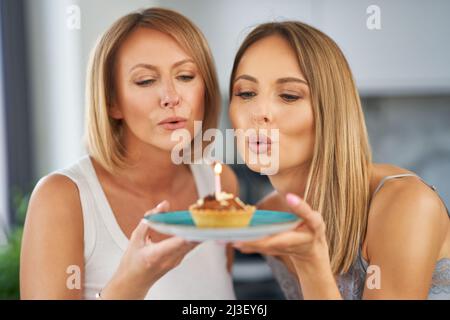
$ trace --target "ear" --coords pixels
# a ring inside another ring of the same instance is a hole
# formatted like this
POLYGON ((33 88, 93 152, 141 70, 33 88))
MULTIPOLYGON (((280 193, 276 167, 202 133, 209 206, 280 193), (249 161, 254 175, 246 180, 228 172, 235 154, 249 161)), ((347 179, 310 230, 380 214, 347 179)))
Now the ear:
POLYGON ((115 104, 113 104, 109 107, 108 112, 109 116, 114 119, 118 120, 123 119, 123 114, 119 107, 115 104))

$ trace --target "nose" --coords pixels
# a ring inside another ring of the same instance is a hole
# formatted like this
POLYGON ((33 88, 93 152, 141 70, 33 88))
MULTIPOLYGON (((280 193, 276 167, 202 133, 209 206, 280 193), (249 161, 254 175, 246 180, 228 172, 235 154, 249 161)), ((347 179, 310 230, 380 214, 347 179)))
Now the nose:
POLYGON ((180 97, 176 91, 171 81, 169 81, 165 84, 161 94, 160 105, 163 108, 173 108, 179 105, 180 101, 180 97))
POLYGON ((256 124, 261 125, 266 125, 272 122, 272 115, 270 109, 270 107, 266 104, 261 104, 257 106, 255 106, 255 109, 253 113, 253 120, 256 124))
POLYGON ((262 116, 258 116, 256 117, 256 121, 257 123, 268 124, 270 122, 270 118, 269 117, 265 115, 260 115, 262 116))

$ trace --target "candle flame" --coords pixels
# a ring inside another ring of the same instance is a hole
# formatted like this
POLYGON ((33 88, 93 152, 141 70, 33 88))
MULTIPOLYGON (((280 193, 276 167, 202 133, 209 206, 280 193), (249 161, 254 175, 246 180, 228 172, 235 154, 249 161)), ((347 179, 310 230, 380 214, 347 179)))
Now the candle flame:
POLYGON ((221 162, 220 164, 219 162, 215 164, 214 169, 215 174, 221 174, 222 170, 222 167, 221 162))

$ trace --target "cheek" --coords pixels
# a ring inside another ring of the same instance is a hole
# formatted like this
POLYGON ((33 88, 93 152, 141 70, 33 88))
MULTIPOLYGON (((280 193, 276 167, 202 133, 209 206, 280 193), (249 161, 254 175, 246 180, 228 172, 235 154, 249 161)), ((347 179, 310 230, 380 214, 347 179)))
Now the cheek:
POLYGON ((259 172, 260 168, 259 165, 252 165, 252 163, 249 159, 250 151, 248 150, 248 146, 246 142, 249 129, 254 129, 254 126, 251 120, 251 114, 249 111, 249 105, 243 105, 240 103, 232 100, 230 104, 229 111, 229 115, 232 126, 235 131, 236 138, 235 142, 239 153, 249 168, 254 171, 259 172))
POLYGON ((132 85, 124 85, 119 92, 119 101, 123 116, 127 129, 131 132, 133 136, 142 141, 152 144, 157 144, 156 124, 157 120, 161 118, 159 105, 160 99, 155 89, 146 87, 142 88, 132 85))
POLYGON ((127 87, 126 90, 123 90, 120 99, 120 103, 121 107, 125 120, 129 125, 131 127, 138 125, 143 122, 151 118, 153 112, 157 109, 152 106, 158 105, 158 96, 151 90, 147 88, 141 88, 127 87))
POLYGON ((232 126, 236 129, 246 129, 250 128, 250 124, 249 113, 248 113, 246 108, 238 103, 232 100, 230 104, 229 111, 229 115, 232 126))
POLYGON ((306 161, 312 157, 314 145, 314 118, 311 106, 304 107, 302 106, 303 109, 293 110, 287 114, 287 112, 283 117, 284 119, 280 125, 280 155, 282 159, 285 159, 285 162, 293 162, 290 164, 297 164, 306 161))
POLYGON ((181 108, 185 108, 185 107, 189 109, 190 115, 192 120, 202 120, 204 115, 205 107, 205 86, 202 81, 198 81, 189 86, 184 87, 179 89, 179 93, 182 99, 181 108))
POLYGON ((237 117, 236 110, 235 104, 232 103, 232 100, 229 106, 229 116, 231 123, 234 128, 237 128, 236 115, 237 117))
POLYGON ((314 120, 311 108, 304 108, 300 110, 293 110, 283 116, 284 119, 280 127, 280 131, 284 134, 291 137, 301 138, 311 134, 314 124, 314 120))

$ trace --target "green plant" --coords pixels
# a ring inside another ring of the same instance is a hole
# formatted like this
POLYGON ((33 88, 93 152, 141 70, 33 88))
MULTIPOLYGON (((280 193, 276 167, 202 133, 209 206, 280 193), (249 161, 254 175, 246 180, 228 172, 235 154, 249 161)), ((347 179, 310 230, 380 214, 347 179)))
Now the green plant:
POLYGON ((8 240, 6 245, 0 247, 0 299, 20 299, 20 286, 19 279, 21 243, 23 231, 23 224, 25 220, 29 199, 29 195, 19 192, 15 192, 13 200, 14 206, 14 211, 16 219, 16 224, 12 227, 8 236, 8 240))
POLYGON ((0 299, 20 299, 19 280, 20 258, 21 240, 23 231, 23 227, 18 227, 13 231, 12 231, 8 237, 8 242, 6 246, 0 248, 0 299))

